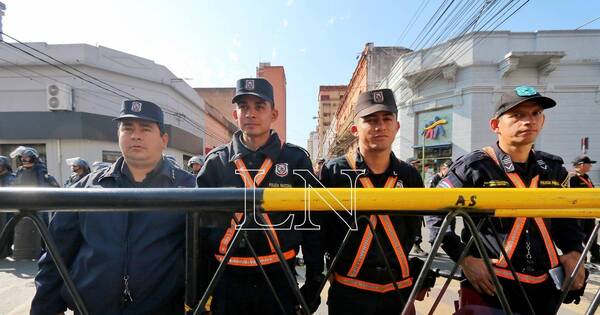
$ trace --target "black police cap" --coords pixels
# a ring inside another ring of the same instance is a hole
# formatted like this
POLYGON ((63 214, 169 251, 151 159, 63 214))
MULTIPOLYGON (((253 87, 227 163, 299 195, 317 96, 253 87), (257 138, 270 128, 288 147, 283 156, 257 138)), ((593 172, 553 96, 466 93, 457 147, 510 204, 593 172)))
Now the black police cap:
POLYGON ((511 91, 503 93, 500 99, 495 108, 494 118, 497 118, 511 109, 527 101, 532 101, 540 105, 543 109, 547 109, 556 106, 556 102, 552 99, 548 97, 543 96, 534 88, 530 86, 520 86, 511 91))
POLYGON ((392 90, 388 89, 381 89, 377 90, 373 90, 365 92, 359 95, 356 107, 356 117, 364 117, 368 115, 372 114, 376 112, 383 111, 394 113, 398 112, 395 99, 392 90))
POLYGON ((127 100, 123 102, 120 114, 117 118, 113 119, 118 121, 129 118, 140 119, 154 122, 158 123, 161 128, 164 124, 164 115, 162 109, 157 105, 153 103, 148 101, 138 100, 127 100))
POLYGON ((272 85, 265 79, 261 78, 244 78, 237 81, 236 86, 236 94, 232 100, 232 104, 238 102, 241 97, 245 95, 253 95, 271 103, 274 104, 273 89, 272 85))
POLYGON ((587 156, 585 155, 581 155, 577 157, 572 162, 574 166, 582 164, 594 164, 597 162, 592 160, 587 156))

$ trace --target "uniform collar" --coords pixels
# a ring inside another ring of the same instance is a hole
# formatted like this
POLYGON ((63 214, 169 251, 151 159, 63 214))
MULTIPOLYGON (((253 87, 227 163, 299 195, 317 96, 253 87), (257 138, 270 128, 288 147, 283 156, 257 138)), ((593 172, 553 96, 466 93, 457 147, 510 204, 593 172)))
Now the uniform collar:
POLYGON ((237 159, 244 159, 247 155, 252 154, 259 152, 265 155, 270 158, 273 162, 277 161, 283 144, 279 138, 276 132, 272 130, 269 132, 271 133, 267 143, 255 151, 250 150, 241 140, 242 134, 242 130, 237 130, 239 131, 235 132, 229 145, 229 162, 232 162, 237 159))
MULTIPOLYGON (((117 161, 104 171, 100 178, 101 179, 112 177, 113 178, 119 178, 125 176, 125 177, 133 179, 132 175, 126 165, 123 157, 120 157, 117 161)), ((147 174, 146 178, 149 178, 157 176, 162 176, 167 178, 174 182, 175 178, 175 171, 171 163, 162 158, 159 163, 151 172, 147 174)))
MULTIPOLYGON (((366 170, 365 176, 375 175, 370 169, 364 160, 363 156, 357 148, 355 156, 356 169, 362 169, 366 170)), ((399 162, 392 151, 390 154, 390 164, 386 170, 383 174, 387 175, 391 175, 398 176, 399 162)))
MULTIPOLYGON (((500 167, 507 173, 511 173, 516 171, 512 158, 502 150, 499 145, 497 141, 493 148, 500 164, 500 167)), ((527 163, 531 164, 527 169, 531 170, 531 165, 534 165, 537 169, 539 173, 543 173, 548 171, 548 166, 544 160, 532 149, 529 154, 527 163)))

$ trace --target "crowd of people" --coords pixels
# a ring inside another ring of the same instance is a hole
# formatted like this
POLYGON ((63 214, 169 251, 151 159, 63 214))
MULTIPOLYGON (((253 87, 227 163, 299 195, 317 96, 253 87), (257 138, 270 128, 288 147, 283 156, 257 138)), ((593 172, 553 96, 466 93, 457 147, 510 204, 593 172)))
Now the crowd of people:
MULTIPOLYGON (((233 215, 213 220, 214 225, 202 227, 198 234, 198 290, 203 291, 220 263, 226 263, 226 268, 205 309, 207 314, 296 314, 302 311, 315 312, 321 303, 321 284, 328 279, 330 285, 326 300, 329 314, 399 314, 405 306, 424 262, 409 254, 415 245, 416 254, 422 254, 422 221, 428 226, 431 243, 438 233, 443 218, 370 213, 357 219, 343 212, 312 215, 320 230, 274 229, 274 226, 299 226, 307 219, 301 213, 289 218, 289 213, 263 213, 253 220, 246 220, 243 210, 236 210, 233 215), (309 309, 305 311, 290 284, 277 254, 278 247, 290 270, 294 270, 301 249, 306 270, 300 291, 309 309)), ((214 149, 205 157, 199 156, 188 160, 189 173, 163 153, 169 141, 161 108, 147 100, 124 101, 117 123, 118 141, 122 156, 113 164, 91 166, 80 157, 67 159, 73 173, 63 186, 78 188, 278 187, 305 187, 304 180, 294 175, 294 170, 312 170, 325 187, 351 187, 352 182, 362 188, 425 188, 416 160, 404 162, 393 153, 392 146, 400 127, 394 93, 388 89, 366 91, 358 97, 351 131, 357 140, 356 149, 313 166, 307 152, 302 148, 281 140, 271 126, 279 118, 272 87, 264 78, 245 78, 237 82, 232 115, 239 128, 228 143, 214 149)), ((183 210, 179 212, 56 212, 49 222, 50 233, 90 314, 181 314, 195 305, 184 305, 186 216, 183 210)), ((595 224, 592 220, 523 218, 490 218, 479 231, 501 286, 496 288, 478 250, 465 246, 471 236, 467 229, 454 233, 454 226, 445 233, 441 247, 463 270, 457 314, 472 314, 502 312, 497 290, 502 290, 515 314, 554 314, 560 301, 561 283, 549 275, 559 269, 566 275, 577 274, 565 303, 576 302, 583 293, 587 277, 584 268, 574 269, 595 224)), ((444 161, 427 186, 442 188, 462 187, 503 188, 592 188, 593 184, 587 174, 595 162, 587 156, 579 156, 573 161, 574 171, 568 173, 560 157, 534 149, 534 144, 545 123, 544 111, 558 104, 527 85, 503 93, 488 124, 498 141, 452 161, 444 161)), ((61 314, 68 309, 76 309, 73 299, 67 291, 51 256, 44 251, 39 260, 39 272, 35 278, 36 292, 31 305, 31 314, 61 314)), ((20 166, 13 176, 10 158, 0 156, 0 183, 4 186, 58 187, 56 180, 49 174, 33 148, 20 147, 10 155, 20 166)), ((600 248, 595 242, 591 252, 591 262, 600 261, 600 248)), ((421 301, 436 281, 429 281, 416 296, 421 301)), ((4 249, 4 256, 10 255, 10 247, 4 249)), ((414 306, 409 305, 409 313, 415 314, 414 306)))

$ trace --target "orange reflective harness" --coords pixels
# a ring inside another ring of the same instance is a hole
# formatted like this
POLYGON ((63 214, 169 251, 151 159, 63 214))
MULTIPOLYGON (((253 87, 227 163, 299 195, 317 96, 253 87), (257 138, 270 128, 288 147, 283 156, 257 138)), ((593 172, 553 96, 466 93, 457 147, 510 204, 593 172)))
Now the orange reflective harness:
MULTIPOLYGON (((510 260, 516 249, 524 228, 527 222, 528 218, 524 217, 517 217, 504 243, 504 248, 510 260)), ((538 217, 533 219, 539 230, 543 240, 550 262, 550 269, 559 265, 558 256, 554 244, 543 219, 538 217)), ((511 280, 515 280, 512 273, 508 268, 508 263, 503 254, 494 265, 497 276, 511 280)), ((533 276, 528 274, 516 272, 520 281, 529 284, 536 284, 544 282, 549 278, 547 272, 539 276, 533 276)), ((506 175, 516 188, 528 188, 524 183, 520 176, 516 173, 510 173, 506 172, 506 175)), ((482 149, 498 166, 502 167, 492 147, 486 147, 482 149)), ((531 181, 529 188, 538 188, 539 175, 536 175, 531 181)))
POLYGON ((585 183, 589 188, 594 188, 594 186, 590 180, 588 180, 582 176, 578 174, 577 176, 579 177, 581 181, 585 183))
MULTIPOLYGON (((259 186, 265 178, 273 165, 272 159, 266 157, 254 179, 252 177, 242 159, 235 159, 234 163, 239 174, 243 181, 246 188, 254 188, 259 186)), ((228 249, 235 233, 236 229, 236 221, 239 222, 243 219, 243 213, 237 212, 234 214, 236 219, 232 218, 230 227, 226 231, 220 242, 219 250, 219 254, 215 254, 216 259, 220 262, 224 259, 224 256, 228 249)), ((255 257, 238 257, 232 256, 229 261, 228 265, 247 267, 258 267, 255 257)), ((257 257, 261 265, 266 265, 280 262, 274 246, 268 238, 270 249, 272 254, 257 257)), ((276 232, 267 213, 262 215, 264 219, 274 235, 275 241, 279 247, 279 240, 276 232)), ((288 260, 296 257, 296 251, 293 249, 283 253, 285 259, 288 260)))
MULTIPOLYGON (((360 271, 370 249, 373 238, 373 234, 370 228, 366 227, 354 260, 346 277, 336 272, 333 279, 342 284, 364 290, 381 293, 385 293, 394 290, 394 283, 384 284, 374 283, 360 280, 356 278, 360 271)), ((407 259, 400 241, 389 216, 390 215, 370 215, 369 219, 375 230, 380 221, 387 237, 391 244, 401 269, 402 280, 395 283, 399 288, 405 288, 412 285, 412 279, 410 276, 410 271, 407 259)), ((360 182, 364 188, 376 188, 368 177, 359 177, 360 182)), ((389 176, 383 188, 394 188, 397 181, 397 176, 389 176)), ((350 153, 345 157, 354 171, 356 168, 356 164, 353 155, 350 153)))

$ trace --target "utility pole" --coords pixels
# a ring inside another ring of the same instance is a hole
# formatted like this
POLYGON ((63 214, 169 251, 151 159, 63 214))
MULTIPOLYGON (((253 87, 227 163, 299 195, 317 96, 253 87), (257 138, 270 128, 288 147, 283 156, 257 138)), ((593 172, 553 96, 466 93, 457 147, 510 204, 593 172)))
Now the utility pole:
POLYGON ((0 42, 3 41, 3 37, 2 34, 3 30, 2 25, 2 17, 4 16, 4 12, 6 9, 6 7, 4 3, 0 2, 0 42))

